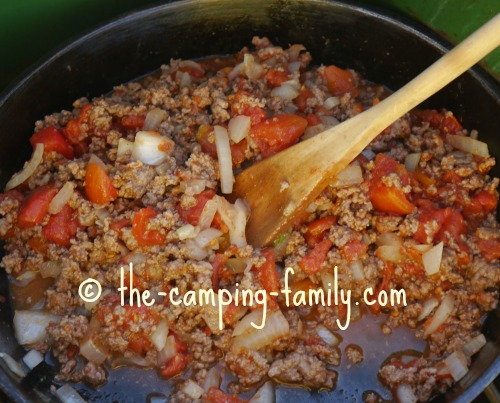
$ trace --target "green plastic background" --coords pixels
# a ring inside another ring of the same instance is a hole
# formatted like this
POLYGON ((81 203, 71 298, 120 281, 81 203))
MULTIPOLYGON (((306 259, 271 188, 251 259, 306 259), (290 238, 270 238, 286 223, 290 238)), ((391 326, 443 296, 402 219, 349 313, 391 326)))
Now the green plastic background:
MULTIPOLYGON (((26 69, 52 50, 66 41, 116 16, 147 6, 162 3, 156 0, 0 0, 0 91, 20 77, 26 69)), ((364 4, 392 10, 400 14, 422 21, 445 36, 453 42, 458 42, 493 16, 500 12, 500 0, 360 0, 359 4, 364 4)), ((483 64, 496 78, 500 80, 500 48, 484 59, 483 64)))

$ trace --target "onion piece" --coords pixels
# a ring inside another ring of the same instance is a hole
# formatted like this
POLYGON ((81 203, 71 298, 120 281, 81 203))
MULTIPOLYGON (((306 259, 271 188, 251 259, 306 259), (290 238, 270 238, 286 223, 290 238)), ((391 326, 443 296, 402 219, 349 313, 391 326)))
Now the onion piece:
POLYGON ((451 314, 454 308, 455 304, 455 300, 452 295, 448 294, 443 299, 429 323, 426 322, 426 327, 424 333, 424 337, 427 337, 438 329, 448 318, 451 314))
POLYGON ((323 107, 328 110, 332 110, 332 109, 340 104, 340 98, 337 96, 333 96, 335 97, 330 97, 326 99, 325 100, 323 103, 323 107))
POLYGON ((386 245, 395 246, 399 247, 402 246, 403 242, 402 238, 398 235, 394 233, 382 233, 377 237, 376 244, 379 246, 386 245))
POLYGON ((470 357, 480 351, 482 347, 486 344, 486 339, 483 333, 480 334, 473 338, 467 343, 463 346, 463 350, 466 355, 470 357))
MULTIPOLYGON (((244 349, 253 350, 257 350, 289 334, 290 330, 288 322, 280 310, 276 310, 267 316, 264 328, 259 330, 254 328, 248 332, 235 337, 231 345, 231 351, 234 353, 238 353, 244 349)), ((255 324, 260 325, 262 321, 262 319, 255 324)))
POLYGON ((251 80, 256 80, 260 78, 264 71, 264 68, 256 61, 254 56, 251 54, 247 53, 245 54, 244 55, 244 62, 243 60, 244 67, 244 71, 247 77, 251 80))
POLYGON ((232 336, 234 337, 238 336, 243 335, 252 331, 256 329, 251 325, 253 323, 259 326, 262 321, 263 311, 262 307, 252 311, 241 319, 235 326, 233 330, 232 336))
POLYGON ((341 187, 359 184, 363 182, 363 176, 361 167, 358 165, 351 164, 338 173, 334 180, 330 184, 330 186, 335 187, 341 187))
POLYGON ((271 92, 271 96, 275 96, 286 100, 292 100, 296 98, 299 94, 299 91, 291 85, 286 83, 282 83, 279 87, 272 88, 274 89, 271 92))
POLYGON ((29 345, 45 341, 48 336, 46 329, 51 322, 59 323, 61 317, 44 311, 37 311, 19 310, 15 312, 13 322, 18 343, 22 345, 29 345))
POLYGON ((276 399, 276 396, 274 384, 272 381, 267 381, 259 388, 255 394, 249 401, 249 403, 275 403, 276 399))
POLYGON ((63 186, 53 198, 49 205, 48 212, 51 214, 56 214, 60 212, 64 207, 70 199, 74 192, 75 184, 72 182, 66 182, 63 186))
POLYGON ((352 276, 355 281, 361 281, 365 279, 362 262, 359 260, 352 262, 349 265, 350 271, 351 269, 352 276))
POLYGON ((244 201, 240 199, 236 200, 234 206, 224 198, 216 195, 212 200, 216 202, 218 207, 217 210, 229 230, 229 235, 231 244, 242 247, 247 245, 245 231, 246 223, 250 212, 244 201))
POLYGON ((326 269, 322 270, 320 274, 322 286, 325 292, 332 291, 334 286, 334 277, 332 273, 326 269))
POLYGON ((170 334, 167 338, 165 346, 158 354, 158 359, 157 361, 159 366, 163 365, 165 362, 172 358, 177 354, 176 341, 174 336, 170 334))
POLYGON ((62 271, 62 267, 60 262, 52 261, 46 261, 48 262, 43 262, 40 267, 40 273, 42 278, 57 278, 61 272, 62 271))
POLYGON ((311 138, 322 132, 326 130, 326 125, 322 123, 312 126, 307 126, 305 130, 304 129, 304 134, 300 137, 304 140, 311 138))
POLYGON ((399 384, 397 387, 396 391, 396 395, 399 403, 416 403, 418 400, 411 386, 407 384, 399 384))
POLYGON ((188 397, 194 400, 196 400, 200 399, 204 392, 204 389, 191 379, 189 379, 185 382, 184 382, 180 388, 188 397))
POLYGON ((487 144, 478 140, 474 139, 470 137, 459 135, 454 135, 448 134, 446 138, 447 142, 455 148, 459 150, 467 152, 485 158, 490 156, 487 144))
POLYGON ((143 127, 143 130, 148 131, 156 130, 162 122, 166 119, 168 115, 166 111, 162 109, 158 108, 154 108, 147 112, 145 120, 143 127))
POLYGON ((219 309, 222 313, 223 316, 229 306, 227 305, 219 306, 219 302, 218 298, 214 298, 214 305, 210 304, 204 304, 201 308, 201 316, 207 325, 214 334, 219 334, 225 327, 224 321, 220 321, 220 314, 219 309))
POLYGON ((248 134, 250 130, 251 123, 251 119, 249 116, 241 115, 232 117, 228 124, 228 129, 229 135, 231 139, 234 143, 238 143, 245 138, 248 134))
POLYGON ((299 72, 301 67, 301 63, 299 61, 295 61, 288 64, 288 69, 289 73, 292 73, 299 72))
POLYGON ((42 362, 44 361, 44 356, 38 351, 34 349, 31 349, 22 359, 25 364, 30 370, 34 368, 42 362))
POLYGON ((328 345, 336 347, 341 341, 341 339, 324 326, 322 325, 318 325, 316 329, 318 336, 328 345))
POLYGON ((202 230, 208 228, 209 228, 218 209, 219 204, 217 200, 211 200, 207 201, 200 215, 200 217, 198 221, 198 227, 202 230))
POLYGON ((192 80, 192 79, 189 73, 185 72, 179 72, 178 70, 177 75, 180 75, 180 88, 187 88, 191 86, 192 80))
POLYGON ((435 308, 439 305, 439 300, 435 297, 430 297, 430 298, 423 302, 423 308, 416 321, 420 321, 428 317, 435 308))
POLYGON ((195 241, 200 247, 205 248, 209 246, 212 246, 214 242, 215 241, 222 235, 223 235, 222 231, 219 230, 215 228, 208 228, 202 231, 196 236, 195 241))
POLYGON ((42 161, 43 157, 44 147, 43 143, 37 143, 33 152, 31 159, 26 163, 21 171, 14 174, 11 178, 7 183, 5 187, 5 191, 10 190, 18 186, 23 183, 32 176, 35 171, 42 161))
POLYGON ((99 365, 103 363, 108 357, 108 353, 104 347, 92 339, 94 332, 90 332, 90 334, 86 337, 82 341, 80 345, 80 354, 86 358, 89 361, 99 365))
POLYGON ((179 240, 183 240, 196 237, 199 231, 199 229, 190 224, 186 224, 176 230, 176 233, 179 238, 179 240))
POLYGON ((411 153, 406 156, 404 164, 408 172, 413 172, 417 167, 420 161, 421 155, 421 153, 411 153))
POLYGON ((222 380, 221 376, 220 371, 215 368, 217 367, 211 367, 208 371, 207 375, 206 375, 203 387, 204 391, 207 392, 212 387, 214 387, 219 388, 222 380))
POLYGON ((214 128, 215 140, 217 155, 219 163, 220 178, 221 184, 221 193, 228 194, 232 193, 233 188, 234 176, 232 166, 232 160, 228 132, 224 127, 216 125, 214 128))
POLYGON ((134 146, 134 142, 126 140, 127 139, 121 138, 120 138, 118 142, 117 152, 117 156, 121 156, 129 152, 132 153, 133 151, 134 146))
POLYGON ((468 357, 461 350, 457 350, 448 356, 444 361, 450 372, 454 380, 458 381, 464 377, 468 371, 468 357))
POLYGON ((59 399, 62 403, 86 403, 84 399, 80 396, 78 392, 68 384, 64 384, 62 387, 56 390, 55 394, 59 399))
POLYGON ((385 261, 395 263, 399 263, 404 260, 404 256, 401 252, 401 246, 385 245, 380 245, 375 252, 376 256, 385 261))
POLYGON ((26 376, 26 372, 23 368, 20 363, 13 359, 10 355, 6 353, 0 352, 0 359, 1 357, 11 372, 18 376, 22 378, 26 376))
POLYGON ((431 275, 435 274, 439 272, 442 258, 443 248, 443 241, 434 246, 426 252, 422 254, 422 259, 425 271, 427 275, 431 275))
POLYGON ((158 132, 152 131, 140 131, 136 134, 132 154, 132 158, 135 160, 139 160, 145 164, 150 165, 161 165, 171 153, 174 148, 174 142, 170 139, 164 136, 161 136, 158 132))
POLYGON ((411 248, 422 253, 429 251, 433 246, 432 245, 424 244, 419 244, 415 245, 412 245, 411 248))
POLYGON ((162 319, 158 324, 155 330, 151 335, 150 337, 151 341, 158 351, 161 351, 165 347, 168 335, 169 329, 168 323, 167 323, 166 319, 162 319))
POLYGON ((208 256, 208 253, 206 249, 200 247, 194 240, 190 239, 188 239, 185 244, 185 251, 187 256, 191 259, 195 260, 200 261, 204 259, 208 256))
POLYGON ((181 182, 181 184, 183 184, 185 188, 184 192, 194 195, 196 195, 200 193, 205 190, 206 186, 206 181, 202 179, 194 179, 187 182, 181 182))

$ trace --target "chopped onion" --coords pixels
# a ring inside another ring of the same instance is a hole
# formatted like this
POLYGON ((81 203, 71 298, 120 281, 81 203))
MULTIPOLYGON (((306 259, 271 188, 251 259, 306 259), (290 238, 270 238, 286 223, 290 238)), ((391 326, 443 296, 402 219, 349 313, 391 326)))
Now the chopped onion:
POLYGON ((63 186, 53 198, 49 205, 48 212, 51 214, 56 214, 60 212, 70 199, 73 194, 75 185, 73 182, 66 182, 63 186))
POLYGON ((295 78, 282 82, 282 84, 286 84, 291 86, 298 91, 300 91, 301 87, 300 80, 299 82, 298 78, 295 78))
POLYGON ((284 83, 278 87, 273 88, 271 92, 271 96, 275 96, 286 100, 292 100, 296 98, 299 94, 299 91, 289 84, 284 83))
POLYGON ((185 67, 189 68, 193 68, 201 72, 201 73, 205 73, 205 72, 202 66, 198 63, 192 60, 181 60, 179 63, 179 67, 183 68, 185 67))
POLYGON ((364 277, 363 265, 361 261, 357 260, 358 261, 351 262, 349 265, 353 278, 356 281, 360 281, 364 280, 365 276, 364 277))
MULTIPOLYGON (((264 328, 259 330, 254 328, 250 331, 235 337, 231 345, 231 350, 233 353, 237 353, 244 349, 253 350, 257 350, 289 334, 290 331, 288 322, 281 311, 279 309, 267 315, 267 316, 264 328)), ((261 318, 256 324, 260 325, 262 320, 261 318)))
POLYGON ((228 133, 226 129, 221 126, 216 125, 214 129, 216 148, 219 164, 221 187, 221 193, 228 194, 232 193, 233 188, 234 176, 232 166, 232 159, 229 141, 228 133))
POLYGON ((399 384, 397 387, 396 391, 396 395, 399 403, 416 403, 418 400, 411 386, 407 384, 399 384))
MULTIPOLYGON (((145 358, 137 354, 133 354, 129 356, 119 356, 112 360, 110 364, 112 369, 116 369, 125 366, 134 366, 142 368, 150 368, 154 367, 154 363, 147 356, 145 358)), ((166 362, 162 362, 163 365, 166 362)))
POLYGON ((217 200, 208 200, 205 205, 198 221, 198 227, 203 230, 204 229, 209 228, 217 211, 219 204, 217 200))
POLYGON ((143 263, 147 260, 147 255, 143 253, 137 252, 132 252, 128 254, 124 260, 124 261, 127 265, 132 263, 134 266, 139 265, 143 263))
POLYGON ((338 345, 341 341, 342 340, 324 326, 322 325, 318 325, 316 329, 318 335, 327 345, 334 346, 334 347, 338 345))
POLYGON ((432 245, 424 244, 416 244, 418 245, 413 245, 411 246, 413 249, 422 253, 429 251, 432 247, 432 245))
POLYGON ((218 205, 218 211, 229 230, 229 235, 231 244, 242 247, 247 245, 245 231, 246 224, 249 214, 249 210, 244 201, 240 199, 236 200, 234 206, 224 198, 216 195, 213 199, 218 205))
POLYGON ((262 321, 263 309, 259 308, 252 311, 242 318, 235 326, 232 335, 234 337, 242 335, 250 332, 256 329, 251 325, 253 323, 259 326, 262 321))
POLYGON ((176 230, 176 233, 180 240, 184 240, 186 239, 193 238, 197 235, 197 231, 194 226, 190 224, 186 224, 176 230))
POLYGON ((151 341, 158 351, 161 351, 165 347, 168 335, 169 329, 168 323, 167 323, 166 319, 162 319, 158 324, 155 330, 151 335, 151 337, 150 335, 151 341))
POLYGON ((243 60, 245 75, 251 80, 256 80, 260 78, 264 71, 264 68, 258 63, 256 61, 253 55, 248 53, 244 55, 244 62, 243 60))
POLYGON ((22 345, 29 345, 45 341, 48 335, 46 329, 51 322, 59 323, 61 317, 44 311, 37 311, 19 310, 15 312, 13 322, 18 343, 22 345))
POLYGON ((304 140, 306 140, 313 137, 322 132, 326 130, 326 125, 322 123, 312 126, 307 126, 301 138, 304 140))
POLYGON ((8 354, 0 352, 0 356, 8 367, 11 372, 18 376, 22 378, 27 375, 26 374, 26 373, 22 366, 8 354))
POLYGON ((219 388, 222 380, 220 373, 220 371, 214 367, 211 367, 208 371, 206 376, 205 379, 203 387, 204 391, 206 392, 212 387, 214 387, 219 388))
POLYGON ((208 228, 204 230, 203 230, 196 236, 195 241, 200 247, 205 248, 212 245, 214 241, 216 241, 223 233, 219 230, 215 228, 208 228))
POLYGON ((208 256, 208 253, 206 249, 200 247, 194 240, 190 239, 189 238, 186 242, 185 247, 186 255, 191 259, 195 260, 200 261, 204 259, 208 256))
POLYGON ((238 143, 246 137, 250 131, 251 119, 249 116, 241 115, 232 117, 228 124, 228 129, 229 135, 231 139, 234 143, 238 143))
POLYGON ((80 396, 76 390, 72 388, 69 384, 64 384, 61 388, 57 389, 55 393, 56 395, 62 403, 86 403, 84 399, 80 396))
POLYGON ((20 172, 14 174, 11 178, 7 183, 5 187, 5 191, 10 190, 18 186, 23 183, 32 176, 35 171, 42 161, 43 157, 44 147, 43 143, 37 143, 33 152, 31 159, 28 161, 20 172))
POLYGON ((106 164, 103 162, 101 158, 94 154, 91 154, 89 159, 88 164, 94 163, 98 165, 106 172, 108 172, 108 168, 106 164))
POLYGON ((159 165, 165 161, 165 160, 174 148, 174 142, 170 139, 164 136, 161 136, 158 132, 152 131, 140 131, 136 134, 132 154, 132 158, 135 160, 139 160, 145 164, 150 165, 159 165))
POLYGON ((479 335, 471 339, 468 343, 464 345, 463 350, 466 355, 470 357, 471 356, 477 353, 486 343, 486 339, 484 335, 485 334, 479 334, 479 335))
POLYGON ((301 51, 305 51, 307 49, 301 44, 293 44, 285 51, 288 55, 289 56, 289 60, 293 61, 297 60, 299 56, 301 51))
POLYGON ((267 381, 259 388, 255 394, 249 401, 249 403, 275 403, 276 399, 276 396, 274 384, 272 381, 267 381))
POLYGON ((341 187, 359 184, 363 182, 363 176, 361 167, 358 165, 351 164, 338 173, 334 180, 330 185, 334 187, 341 187))
POLYGON ((190 194, 196 195, 200 193, 205 190, 206 186, 206 181, 202 179, 194 179, 184 183, 185 189, 185 191, 189 191, 190 194))
POLYGON ((192 80, 190 74, 186 72, 177 72, 180 77, 180 88, 187 88, 191 86, 192 80))
POLYGON ((435 274, 439 272, 442 258, 443 248, 443 241, 434 246, 426 252, 422 254, 422 259, 425 271, 427 275, 431 275, 435 274))
POLYGON ((99 365, 103 363, 108 357, 108 353, 104 347, 92 339, 93 331, 91 334, 84 338, 84 339, 80 345, 80 354, 86 358, 89 361, 99 365))
POLYGON ((427 325, 424 332, 424 337, 428 336, 434 332, 444 323, 445 323, 448 318, 451 314, 454 308, 455 302, 455 298, 449 294, 444 297, 442 301, 431 320, 427 325))
POLYGON ((200 399, 204 392, 204 389, 191 379, 188 379, 181 387, 180 389, 189 397, 194 400, 196 400, 200 399))
POLYGON ((289 73, 292 73, 299 72, 301 67, 301 63, 299 61, 295 61, 288 64, 288 69, 289 73))
POLYGON ((333 127, 339 124, 339 120, 337 119, 333 116, 325 115, 320 115, 320 120, 324 123, 327 128, 333 127))
POLYGON ((43 356, 39 351, 32 349, 23 357, 23 361, 30 370, 34 368, 42 362, 44 361, 44 357, 43 356))
POLYGON ((232 80, 240 75, 240 73, 243 73, 244 71, 244 63, 242 62, 234 67, 228 75, 228 79, 231 80, 232 80))
POLYGON ((134 142, 126 140, 127 139, 121 138, 118 141, 117 156, 121 156, 129 152, 132 153, 133 151, 134 146, 134 142))
POLYGON ((61 264, 60 262, 52 261, 46 261, 48 262, 43 262, 40 267, 40 273, 42 277, 43 278, 47 278, 51 277, 53 278, 57 278, 61 272, 62 268, 61 264))
POLYGON ((334 277, 332 273, 326 269, 322 270, 320 274, 322 286, 325 292, 327 292, 333 290, 334 283, 335 281, 334 277))
POLYGON ((468 371, 468 358, 461 350, 457 350, 448 356, 444 361, 446 365, 449 369, 452 376, 455 381, 458 381, 465 376, 468 371))
POLYGON ((217 334, 221 332, 225 327, 224 322, 219 320, 221 318, 219 317, 220 313, 219 310, 223 311, 222 312, 222 316, 226 312, 228 305, 223 305, 220 310, 219 304, 218 298, 214 298, 215 305, 210 304, 206 304, 202 306, 201 315, 203 319, 212 332, 212 333, 217 334))
POLYGON ((417 167, 419 163, 421 157, 421 153, 411 153, 406 156, 404 164, 408 172, 413 172, 417 167))
POLYGON ((420 314, 417 319, 417 321, 420 321, 428 317, 435 308, 439 305, 439 300, 435 297, 430 297, 430 298, 423 302, 423 308, 420 314))
POLYGON ((167 338, 165 346, 158 354, 158 365, 162 365, 167 361, 172 358, 177 354, 176 343, 175 337, 173 335, 169 335, 167 338))
POLYGON ((147 112, 146 116, 143 128, 146 131, 157 130, 160 124, 166 119, 168 114, 165 110, 159 108, 155 108, 147 112))
POLYGON ((448 143, 457 149, 463 151, 482 157, 489 157, 489 153, 487 144, 472 138, 460 135, 454 135, 448 134, 446 138, 448 143))
POLYGON ((404 260, 404 256, 401 252, 400 246, 387 245, 379 246, 375 252, 376 256, 385 261, 396 263, 400 263, 404 260))
POLYGON ((332 110, 332 109, 340 104, 340 98, 337 96, 333 96, 335 97, 330 97, 325 100, 323 104, 323 107, 328 110, 332 110))
POLYGON ((381 233, 377 238, 376 243, 378 246, 387 245, 400 247, 403 243, 403 241, 400 236, 394 233, 381 233))

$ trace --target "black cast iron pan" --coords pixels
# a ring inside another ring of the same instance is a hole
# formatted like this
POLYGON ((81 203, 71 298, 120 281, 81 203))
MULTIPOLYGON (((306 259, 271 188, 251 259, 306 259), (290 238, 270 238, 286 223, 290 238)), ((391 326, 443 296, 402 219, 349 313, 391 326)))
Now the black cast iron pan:
MULTIPOLYGON (((292 43, 303 43, 313 56, 315 65, 333 63, 355 69, 366 78, 395 90, 415 76, 439 57, 450 46, 424 27, 386 13, 349 3, 320 0, 218 0, 204 1, 188 0, 169 3, 126 16, 101 27, 65 46, 28 73, 0 99, 0 184, 2 188, 10 176, 21 167, 30 154, 29 137, 32 133, 35 121, 47 114, 64 109, 70 109, 73 101, 82 96, 94 97, 107 92, 114 86, 153 71, 172 58, 197 58, 208 55, 233 53, 250 44, 253 35, 268 36, 274 43, 285 46, 292 43)), ((500 124, 500 91, 497 83, 479 68, 474 68, 427 101, 426 107, 445 108, 454 111, 465 127, 478 129, 482 139, 488 142, 492 154, 500 158, 500 138, 496 135, 500 124)), ((476 358, 467 376, 446 395, 437 400, 468 402, 479 394, 500 372, 500 330, 498 310, 489 315, 483 328, 489 342, 476 358)), ((168 382, 159 380, 154 371, 120 369, 111 375, 107 384, 96 391, 81 385, 75 386, 85 398, 97 402, 145 402, 149 393, 158 392, 168 396, 168 382)), ((297 400, 302 401, 361 401, 364 389, 378 389, 386 399, 391 395, 377 383, 375 364, 380 358, 367 359, 357 371, 341 373, 338 388, 332 393, 310 393, 301 389, 278 388, 277 401, 297 400)), ((21 386, 14 382, 5 371, 0 370, 0 389, 11 399, 18 402, 29 402, 46 400, 31 385, 21 386)), ((22 357, 22 349, 16 344, 11 325, 12 314, 8 303, 0 303, 0 350, 22 357)), ((352 336, 376 340, 369 330, 358 326, 351 331, 352 336)), ((0 279, 0 296, 8 292, 4 273, 0 279)), ((397 332, 390 343, 396 342, 406 336, 397 332)), ((493 173, 500 177, 500 168, 493 173)))

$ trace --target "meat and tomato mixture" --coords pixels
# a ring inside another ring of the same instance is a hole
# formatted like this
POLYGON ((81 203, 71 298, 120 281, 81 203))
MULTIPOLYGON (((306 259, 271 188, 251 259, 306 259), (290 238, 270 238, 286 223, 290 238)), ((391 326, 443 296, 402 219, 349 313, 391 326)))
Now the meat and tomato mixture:
POLYGON ((282 296, 268 295, 283 288, 285 266, 295 269, 290 279, 292 293, 307 292, 333 284, 333 268, 337 266, 339 288, 352 291, 353 300, 362 302, 363 291, 371 286, 375 297, 390 290, 406 290, 406 305, 384 306, 378 303, 351 310, 351 322, 365 315, 381 315, 387 320, 380 330, 380 339, 399 326, 407 326, 428 343, 425 353, 408 356, 401 354, 387 359, 377 376, 403 402, 425 401, 444 391, 466 374, 473 355, 486 343, 480 327, 485 314, 496 307, 500 280, 500 230, 495 217, 498 180, 487 175, 495 162, 475 131, 467 131, 449 111, 414 110, 385 129, 312 203, 295 226, 266 248, 258 249, 246 244, 245 224, 250 212, 243 200, 228 201, 223 193, 230 193, 234 173, 253 162, 268 157, 368 109, 388 95, 383 86, 364 81, 356 72, 333 65, 313 67, 311 56, 301 44, 285 48, 274 46, 265 38, 253 38, 253 49, 244 48, 232 58, 210 58, 203 62, 173 60, 157 74, 116 88, 111 94, 93 100, 77 99, 72 110, 55 113, 37 122, 32 136, 33 156, 20 173, 14 175, 0 199, 0 233, 6 252, 1 263, 10 276, 16 311, 14 321, 18 341, 28 349, 51 353, 61 365, 56 381, 85 382, 96 387, 104 383, 111 368, 124 365, 157 368, 158 375, 176 383, 170 401, 239 401, 238 394, 253 388, 257 393, 252 401, 268 401, 277 383, 324 391, 335 388, 340 360, 363 366, 363 349, 340 337, 337 319, 344 324, 348 312, 345 306, 285 307, 282 296), (260 323, 262 305, 246 306, 234 303, 224 307, 222 330, 218 320, 218 306, 173 304, 167 293, 176 286, 180 295, 199 290, 267 290, 267 320, 264 329, 258 331, 250 323, 260 323), (125 266, 125 282, 155 297, 155 305, 120 304, 120 268, 125 266), (79 295, 79 285, 90 277, 103 286, 100 300, 86 303, 79 295), (229 387, 221 387, 221 374, 235 376, 229 387))

